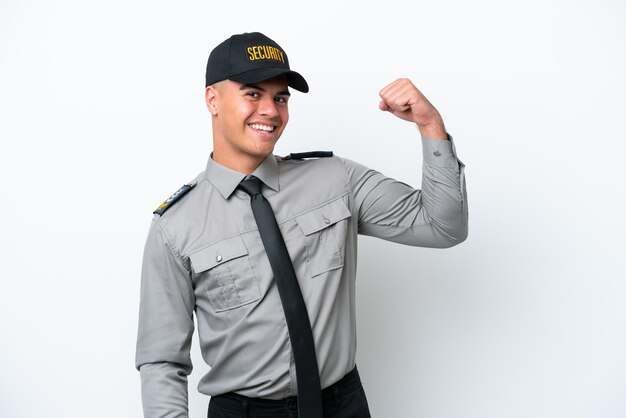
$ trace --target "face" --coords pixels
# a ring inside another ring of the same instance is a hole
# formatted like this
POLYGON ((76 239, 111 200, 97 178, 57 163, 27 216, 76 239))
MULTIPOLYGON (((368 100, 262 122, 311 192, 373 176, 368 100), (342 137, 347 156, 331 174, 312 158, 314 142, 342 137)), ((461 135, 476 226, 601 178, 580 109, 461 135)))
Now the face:
POLYGON ((265 81, 252 84, 246 84, 225 80, 208 87, 206 93, 207 105, 213 116, 213 138, 214 144, 213 159, 226 166, 242 172, 251 172, 260 164, 267 155, 272 153, 275 145, 287 124, 288 120, 288 104, 289 96, 288 85, 285 75, 265 81))

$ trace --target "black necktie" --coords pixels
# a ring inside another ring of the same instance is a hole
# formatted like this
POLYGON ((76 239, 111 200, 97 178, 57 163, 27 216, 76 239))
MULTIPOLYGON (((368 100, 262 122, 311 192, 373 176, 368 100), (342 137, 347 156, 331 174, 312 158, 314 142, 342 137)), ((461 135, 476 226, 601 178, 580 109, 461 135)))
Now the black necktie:
POLYGON ((295 362, 298 391, 298 410, 299 418, 323 418, 320 381, 313 337, 310 322, 304 301, 293 266, 270 204, 261 193, 261 182, 258 178, 252 177, 240 183, 239 188, 250 195, 252 209, 269 262, 273 271, 286 319, 295 362))

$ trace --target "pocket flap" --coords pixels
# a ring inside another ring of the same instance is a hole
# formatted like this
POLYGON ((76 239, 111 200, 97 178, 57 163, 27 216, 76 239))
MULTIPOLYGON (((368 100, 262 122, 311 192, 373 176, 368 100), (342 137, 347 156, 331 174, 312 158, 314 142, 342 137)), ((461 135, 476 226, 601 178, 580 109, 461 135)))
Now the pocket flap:
POLYGON ((238 236, 225 239, 195 252, 189 256, 191 261, 192 268, 195 273, 199 273, 210 269, 218 265, 233 259, 247 255, 248 251, 244 244, 242 239, 238 236))
POLYGON ((351 216, 351 214, 348 208, 342 199, 338 199, 328 204, 299 216, 295 218, 305 235, 309 235, 313 233, 317 232, 351 216))

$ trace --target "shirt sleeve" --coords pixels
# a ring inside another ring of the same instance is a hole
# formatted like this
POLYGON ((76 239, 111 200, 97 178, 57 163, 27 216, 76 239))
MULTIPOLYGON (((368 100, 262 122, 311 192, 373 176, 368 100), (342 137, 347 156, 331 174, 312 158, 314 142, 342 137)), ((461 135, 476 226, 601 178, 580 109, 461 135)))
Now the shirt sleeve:
POLYGON ((143 409, 145 418, 188 418, 188 390, 187 377, 191 372, 190 346, 194 329, 193 316, 195 301, 190 275, 167 238, 158 220, 154 220, 150 228, 144 251, 141 282, 139 318, 135 365, 140 372, 143 409))
POLYGON ((449 135, 449 140, 422 138, 423 162, 421 190, 387 177, 376 171, 347 159, 343 159, 347 172, 348 187, 352 192, 354 210, 358 215, 358 233, 408 245, 439 248, 451 247, 464 241, 468 233, 468 221, 467 198, 464 175, 464 165, 457 157, 452 139, 449 135))

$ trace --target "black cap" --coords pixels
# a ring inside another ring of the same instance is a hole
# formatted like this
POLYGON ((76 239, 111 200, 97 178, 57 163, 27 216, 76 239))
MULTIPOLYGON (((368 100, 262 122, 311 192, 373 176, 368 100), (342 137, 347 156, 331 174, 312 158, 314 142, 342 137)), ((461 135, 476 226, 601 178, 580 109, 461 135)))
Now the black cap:
POLYGON ((308 85, 304 78, 298 73, 290 70, 287 54, 276 42, 259 32, 235 34, 214 48, 209 57, 206 72, 206 86, 227 79, 246 84, 264 81, 279 75, 286 75, 290 87, 305 93, 309 91, 308 85))

